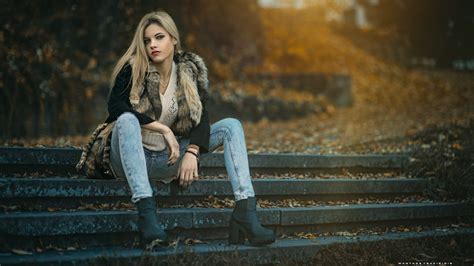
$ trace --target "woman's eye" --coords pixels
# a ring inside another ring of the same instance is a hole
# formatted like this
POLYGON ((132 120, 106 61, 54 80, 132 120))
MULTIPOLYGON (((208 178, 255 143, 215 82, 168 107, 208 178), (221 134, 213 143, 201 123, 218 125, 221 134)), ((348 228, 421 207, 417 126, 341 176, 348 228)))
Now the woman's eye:
POLYGON ((162 35, 158 36, 157 39, 159 39, 159 40, 165 37, 162 35))
POLYGON ((144 42, 146 44, 148 44, 150 41, 151 40, 145 39, 144 42))

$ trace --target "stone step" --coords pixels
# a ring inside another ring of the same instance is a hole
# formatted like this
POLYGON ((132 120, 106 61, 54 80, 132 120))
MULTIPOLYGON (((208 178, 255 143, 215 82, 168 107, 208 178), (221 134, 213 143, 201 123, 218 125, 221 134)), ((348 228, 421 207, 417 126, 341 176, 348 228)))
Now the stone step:
MULTIPOLYGON (((362 204, 342 206, 329 206, 282 208, 259 208, 258 213, 263 225, 297 225, 335 223, 393 220, 452 217, 459 216, 472 215, 473 211, 468 203, 458 203, 441 202, 437 203, 377 204, 362 204)), ((86 234, 136 231, 136 211, 58 211, 56 212, 16 212, 0 214, 0 223, 1 232, 5 234, 34 236, 43 235, 86 234)), ((226 208, 170 208, 158 210, 158 214, 163 225, 169 230, 179 227, 188 229, 195 228, 227 227, 232 209, 226 208)))
MULTIPOLYGON (((68 246, 79 242, 78 246, 132 245, 137 232, 137 211, 59 211, 57 212, 17 212, 0 214, 0 237, 6 240, 8 246, 1 249, 16 247, 23 248, 46 245, 47 243, 68 246)), ((302 207, 296 208, 258 208, 257 214, 262 224, 275 229, 278 234, 302 231, 327 230, 331 231, 344 229, 396 224, 417 224, 436 223, 444 219, 448 221, 463 217, 471 217, 474 213, 472 204, 464 202, 440 202, 434 203, 376 204, 359 204, 335 206, 302 207)), ((232 209, 228 208, 170 208, 158 210, 159 220, 172 235, 183 235, 200 239, 225 239, 232 209)))
MULTIPOLYGON (((314 173, 324 172, 327 173, 338 173, 344 170, 355 172, 373 172, 402 169, 409 162, 409 154, 381 155, 376 154, 366 155, 319 155, 297 154, 248 154, 250 170, 252 174, 259 173, 314 173)), ((51 174, 76 174, 75 165, 78 161, 81 153, 81 149, 69 148, 30 148, 2 147, 0 150, 0 173, 4 174, 32 172, 43 172, 51 174)), ((201 159, 201 174, 204 175, 226 174, 223 153, 202 154, 201 159)))
MULTIPOLYGON (((131 193, 127 181, 119 180, 100 180, 59 178, 0 178, 0 195, 1 205, 8 206, 26 207, 30 209, 39 210, 50 208, 74 208, 86 204, 114 203, 121 202, 130 203, 131 193)), ((297 199, 326 200, 343 200, 372 197, 388 199, 403 196, 421 194, 428 185, 429 180, 418 178, 398 178, 367 180, 341 179, 281 179, 268 177, 251 180, 258 199, 269 199, 269 200, 290 198, 297 199)), ((159 202, 168 202, 178 204, 206 198, 210 195, 217 197, 234 197, 230 181, 217 179, 198 179, 187 188, 182 187, 176 182, 165 184, 159 181, 152 182, 153 191, 159 202)))
POLYGON ((282 263, 290 265, 297 261, 301 262, 310 260, 316 256, 321 249, 331 246, 338 245, 358 244, 362 242, 371 242, 389 240, 408 240, 432 238, 441 239, 445 237, 464 235, 474 235, 474 227, 445 230, 432 230, 417 232, 407 232, 385 233, 380 235, 368 234, 354 237, 338 236, 324 236, 313 239, 278 239, 272 244, 263 246, 237 245, 228 245, 226 241, 209 241, 205 243, 199 243, 192 245, 184 245, 181 241, 177 246, 161 247, 149 252, 139 248, 110 247, 100 248, 93 248, 82 250, 74 250, 48 251, 23 255, 14 254, 10 252, 6 253, 0 253, 0 265, 82 265, 86 264, 101 265, 129 265, 144 262, 138 265, 160 265, 166 263, 166 265, 176 265, 182 263, 184 258, 187 258, 187 263, 195 265, 215 264, 232 261, 237 263, 260 264, 282 263))

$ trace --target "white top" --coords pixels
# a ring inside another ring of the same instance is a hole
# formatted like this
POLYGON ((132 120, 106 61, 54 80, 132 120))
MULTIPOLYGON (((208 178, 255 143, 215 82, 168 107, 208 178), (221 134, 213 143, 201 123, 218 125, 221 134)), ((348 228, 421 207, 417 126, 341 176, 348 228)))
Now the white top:
POLYGON ((158 121, 168 126, 171 126, 175 120, 177 116, 178 107, 177 102, 176 95, 175 95, 177 84, 177 78, 175 62, 173 60, 172 66, 172 70, 170 78, 165 93, 163 94, 160 93, 160 97, 162 105, 162 110, 161 115, 158 121))
MULTIPOLYGON (((173 60, 170 79, 167 86, 166 90, 164 94, 159 93, 162 106, 162 111, 160 117, 157 121, 169 127, 173 124, 177 117, 178 109, 177 99, 175 94, 177 86, 177 80, 176 65, 173 60)), ((150 150, 159 151, 166 149, 166 143, 163 137, 163 135, 157 132, 148 130, 142 129, 142 140, 143 146, 150 150)))

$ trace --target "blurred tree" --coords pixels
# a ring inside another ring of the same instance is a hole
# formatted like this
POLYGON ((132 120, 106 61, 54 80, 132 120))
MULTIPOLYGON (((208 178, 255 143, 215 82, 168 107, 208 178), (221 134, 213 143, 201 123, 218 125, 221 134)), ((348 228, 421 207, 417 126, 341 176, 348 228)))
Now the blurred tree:
POLYGON ((1 4, 0 17, 0 39, 1 45, 0 60, 0 138, 51 136, 89 133, 97 123, 102 121, 106 115, 106 103, 110 73, 117 59, 124 53, 130 42, 139 19, 146 13, 159 9, 164 9, 174 18, 179 29, 185 50, 193 51, 202 55, 210 68, 211 79, 228 78, 239 72, 240 67, 259 58, 261 46, 261 28, 255 0, 236 0, 230 1, 208 0, 182 0, 176 1, 152 0, 83 0, 47 1, 3 0, 1 4), (221 69, 229 69, 223 75, 221 69))
POLYGON ((446 67, 452 67, 455 60, 474 60, 474 1, 470 0, 454 0, 450 1, 442 0, 381 0, 377 1, 369 0, 359 0, 358 3, 364 5, 367 10, 369 20, 374 27, 394 29, 401 35, 406 37, 410 43, 411 49, 414 56, 435 58, 437 66, 446 67))
MULTIPOLYGON (((187 44, 192 46, 198 48, 203 55, 217 61, 212 64, 214 68, 218 67, 229 66, 229 73, 228 73, 217 78, 228 78, 228 75, 234 76, 239 74, 241 70, 245 65, 258 63, 261 59, 263 40, 263 32, 256 1, 240 0, 227 1, 215 0, 187 0, 183 6, 184 10, 182 17, 187 28, 187 44)), ((220 72, 217 68, 216 73, 220 72)))

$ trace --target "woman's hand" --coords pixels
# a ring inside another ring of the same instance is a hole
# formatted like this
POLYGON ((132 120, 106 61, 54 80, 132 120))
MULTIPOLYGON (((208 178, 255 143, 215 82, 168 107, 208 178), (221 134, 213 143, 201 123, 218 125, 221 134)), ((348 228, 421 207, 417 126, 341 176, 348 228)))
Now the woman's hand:
POLYGON ((179 146, 178 142, 174 134, 171 129, 167 126, 157 121, 153 121, 153 122, 140 126, 143 128, 153 131, 157 132, 163 135, 164 138, 168 149, 169 154, 168 165, 173 165, 178 159, 180 155, 179 146))
POLYGON ((185 153, 181 162, 181 164, 178 170, 178 174, 180 185, 186 187, 190 185, 193 181, 193 179, 197 179, 198 177, 198 170, 197 157, 190 153, 185 153))
POLYGON ((163 133, 162 133, 166 143, 168 147, 169 156, 168 161, 168 165, 172 165, 175 164, 178 159, 180 155, 179 145, 175 136, 171 129, 170 129, 163 133))

